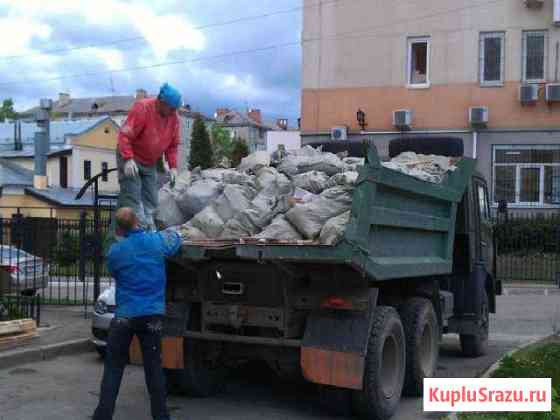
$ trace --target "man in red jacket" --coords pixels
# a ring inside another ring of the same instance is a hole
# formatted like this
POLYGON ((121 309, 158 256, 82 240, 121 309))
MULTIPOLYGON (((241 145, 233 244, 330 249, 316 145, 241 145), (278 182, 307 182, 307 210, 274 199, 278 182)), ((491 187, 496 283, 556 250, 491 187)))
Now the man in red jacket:
POLYGON ((171 182, 174 183, 177 172, 177 152, 180 139, 180 129, 179 118, 176 111, 181 105, 181 94, 166 82, 161 88, 157 98, 150 98, 137 101, 131 109, 118 137, 117 165, 119 169, 119 175, 120 193, 118 207, 131 207, 138 216, 141 226, 148 230, 156 230, 153 216, 158 204, 157 162, 165 155, 170 171, 171 182))

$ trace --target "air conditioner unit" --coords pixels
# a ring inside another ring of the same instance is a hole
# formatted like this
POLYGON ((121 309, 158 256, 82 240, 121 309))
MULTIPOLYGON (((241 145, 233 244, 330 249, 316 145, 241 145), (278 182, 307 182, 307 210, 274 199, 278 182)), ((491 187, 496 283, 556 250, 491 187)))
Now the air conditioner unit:
POLYGON ((347 140, 348 136, 347 137, 348 131, 347 127, 341 126, 339 127, 333 127, 331 130, 331 140, 347 140))
POLYGON ((519 91, 519 100, 523 105, 532 104, 538 101, 539 97, 539 86, 535 84, 531 84, 529 85, 524 85, 520 86, 519 91))
POLYGON ((546 85, 546 101, 549 102, 560 102, 560 83, 551 83, 546 85))
POLYGON ((404 109, 402 110, 397 110, 393 112, 393 125, 398 129, 403 131, 411 129, 412 119, 412 111, 404 109))
POLYGON ((538 9, 542 8, 543 4, 544 4, 544 0, 524 0, 524 2, 527 8, 534 9, 538 9))
POLYGON ((487 126, 489 119, 489 111, 488 107, 473 107, 469 108, 469 122, 471 126, 476 127, 482 128, 487 126))

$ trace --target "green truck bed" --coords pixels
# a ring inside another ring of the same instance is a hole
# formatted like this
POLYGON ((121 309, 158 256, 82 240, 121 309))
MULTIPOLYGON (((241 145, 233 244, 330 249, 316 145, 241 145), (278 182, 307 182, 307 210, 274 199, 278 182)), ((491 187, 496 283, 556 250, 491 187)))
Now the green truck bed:
POLYGON ((441 184, 430 183, 383 167, 375 147, 369 147, 365 166, 361 168, 353 198, 351 218, 342 241, 337 246, 324 246, 303 242, 299 244, 265 243, 256 241, 189 243, 184 244, 181 259, 185 262, 195 262, 232 259, 264 262, 269 261, 309 264, 346 264, 376 280, 385 280, 451 273, 457 208, 474 172, 475 163, 474 159, 464 158, 457 163, 457 170, 449 173, 441 184))

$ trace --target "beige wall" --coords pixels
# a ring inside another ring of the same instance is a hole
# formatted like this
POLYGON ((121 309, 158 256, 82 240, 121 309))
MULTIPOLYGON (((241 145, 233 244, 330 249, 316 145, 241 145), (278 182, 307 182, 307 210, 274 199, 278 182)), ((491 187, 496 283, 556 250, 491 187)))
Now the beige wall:
MULTIPOLYGON (((78 146, 73 147, 72 166, 68 167, 72 174, 72 184, 68 184, 75 188, 81 188, 87 181, 84 177, 84 162, 87 160, 91 161, 91 175, 94 176, 102 171, 102 162, 107 162, 109 169, 116 168, 116 150, 102 149, 92 147, 78 146)), ((100 181, 99 186, 100 190, 106 192, 115 192, 119 190, 118 179, 116 171, 109 174, 107 182, 100 181)))
MULTIPOLYGON (((351 1, 335 2, 323 0, 323 6, 317 7, 316 0, 305 0, 303 40, 303 74, 302 129, 308 132, 324 131, 335 125, 345 125, 356 127, 355 114, 359 106, 367 112, 370 129, 391 129, 392 110, 414 105, 414 113, 420 116, 414 128, 439 128, 466 127, 468 106, 495 105, 505 106, 506 110, 490 108, 490 114, 504 114, 530 122, 540 111, 530 108, 521 108, 517 98, 517 87, 522 77, 522 30, 548 30, 548 52, 547 79, 553 80, 556 69, 556 43, 560 41, 560 28, 552 26, 552 0, 546 0, 542 10, 528 10, 521 0, 488 1, 486 5, 478 0, 428 0, 412 2, 402 0, 388 1, 351 1), (492 88, 479 86, 479 44, 480 32, 504 31, 506 40, 505 61, 505 86, 492 88), (421 90, 407 88, 407 40, 417 36, 430 36, 430 88, 421 90), (457 103, 459 94, 465 99, 457 103)), ((549 117, 536 117, 543 126, 558 126, 560 111, 558 107, 548 108, 541 99, 539 106, 549 117)), ((509 127, 511 123, 495 118, 495 127, 509 127)))

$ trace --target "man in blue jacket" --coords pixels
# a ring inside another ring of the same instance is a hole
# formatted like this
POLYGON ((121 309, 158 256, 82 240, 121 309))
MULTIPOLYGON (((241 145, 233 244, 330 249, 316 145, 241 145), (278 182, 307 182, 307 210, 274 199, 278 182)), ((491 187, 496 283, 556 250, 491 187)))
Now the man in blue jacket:
POLYGON ((138 337, 142 350, 146 382, 150 396, 152 416, 154 420, 169 420, 166 402, 166 386, 161 360, 161 346, 163 319, 165 311, 165 295, 166 281, 165 258, 179 253, 181 242, 179 234, 173 231, 147 232, 140 229, 137 216, 131 208, 120 208, 116 214, 117 233, 125 239, 112 245, 107 256, 108 268, 116 283, 116 315, 112 322, 109 334, 99 403, 92 420, 108 420, 112 419, 125 366, 128 360, 130 343, 134 335, 138 337))

